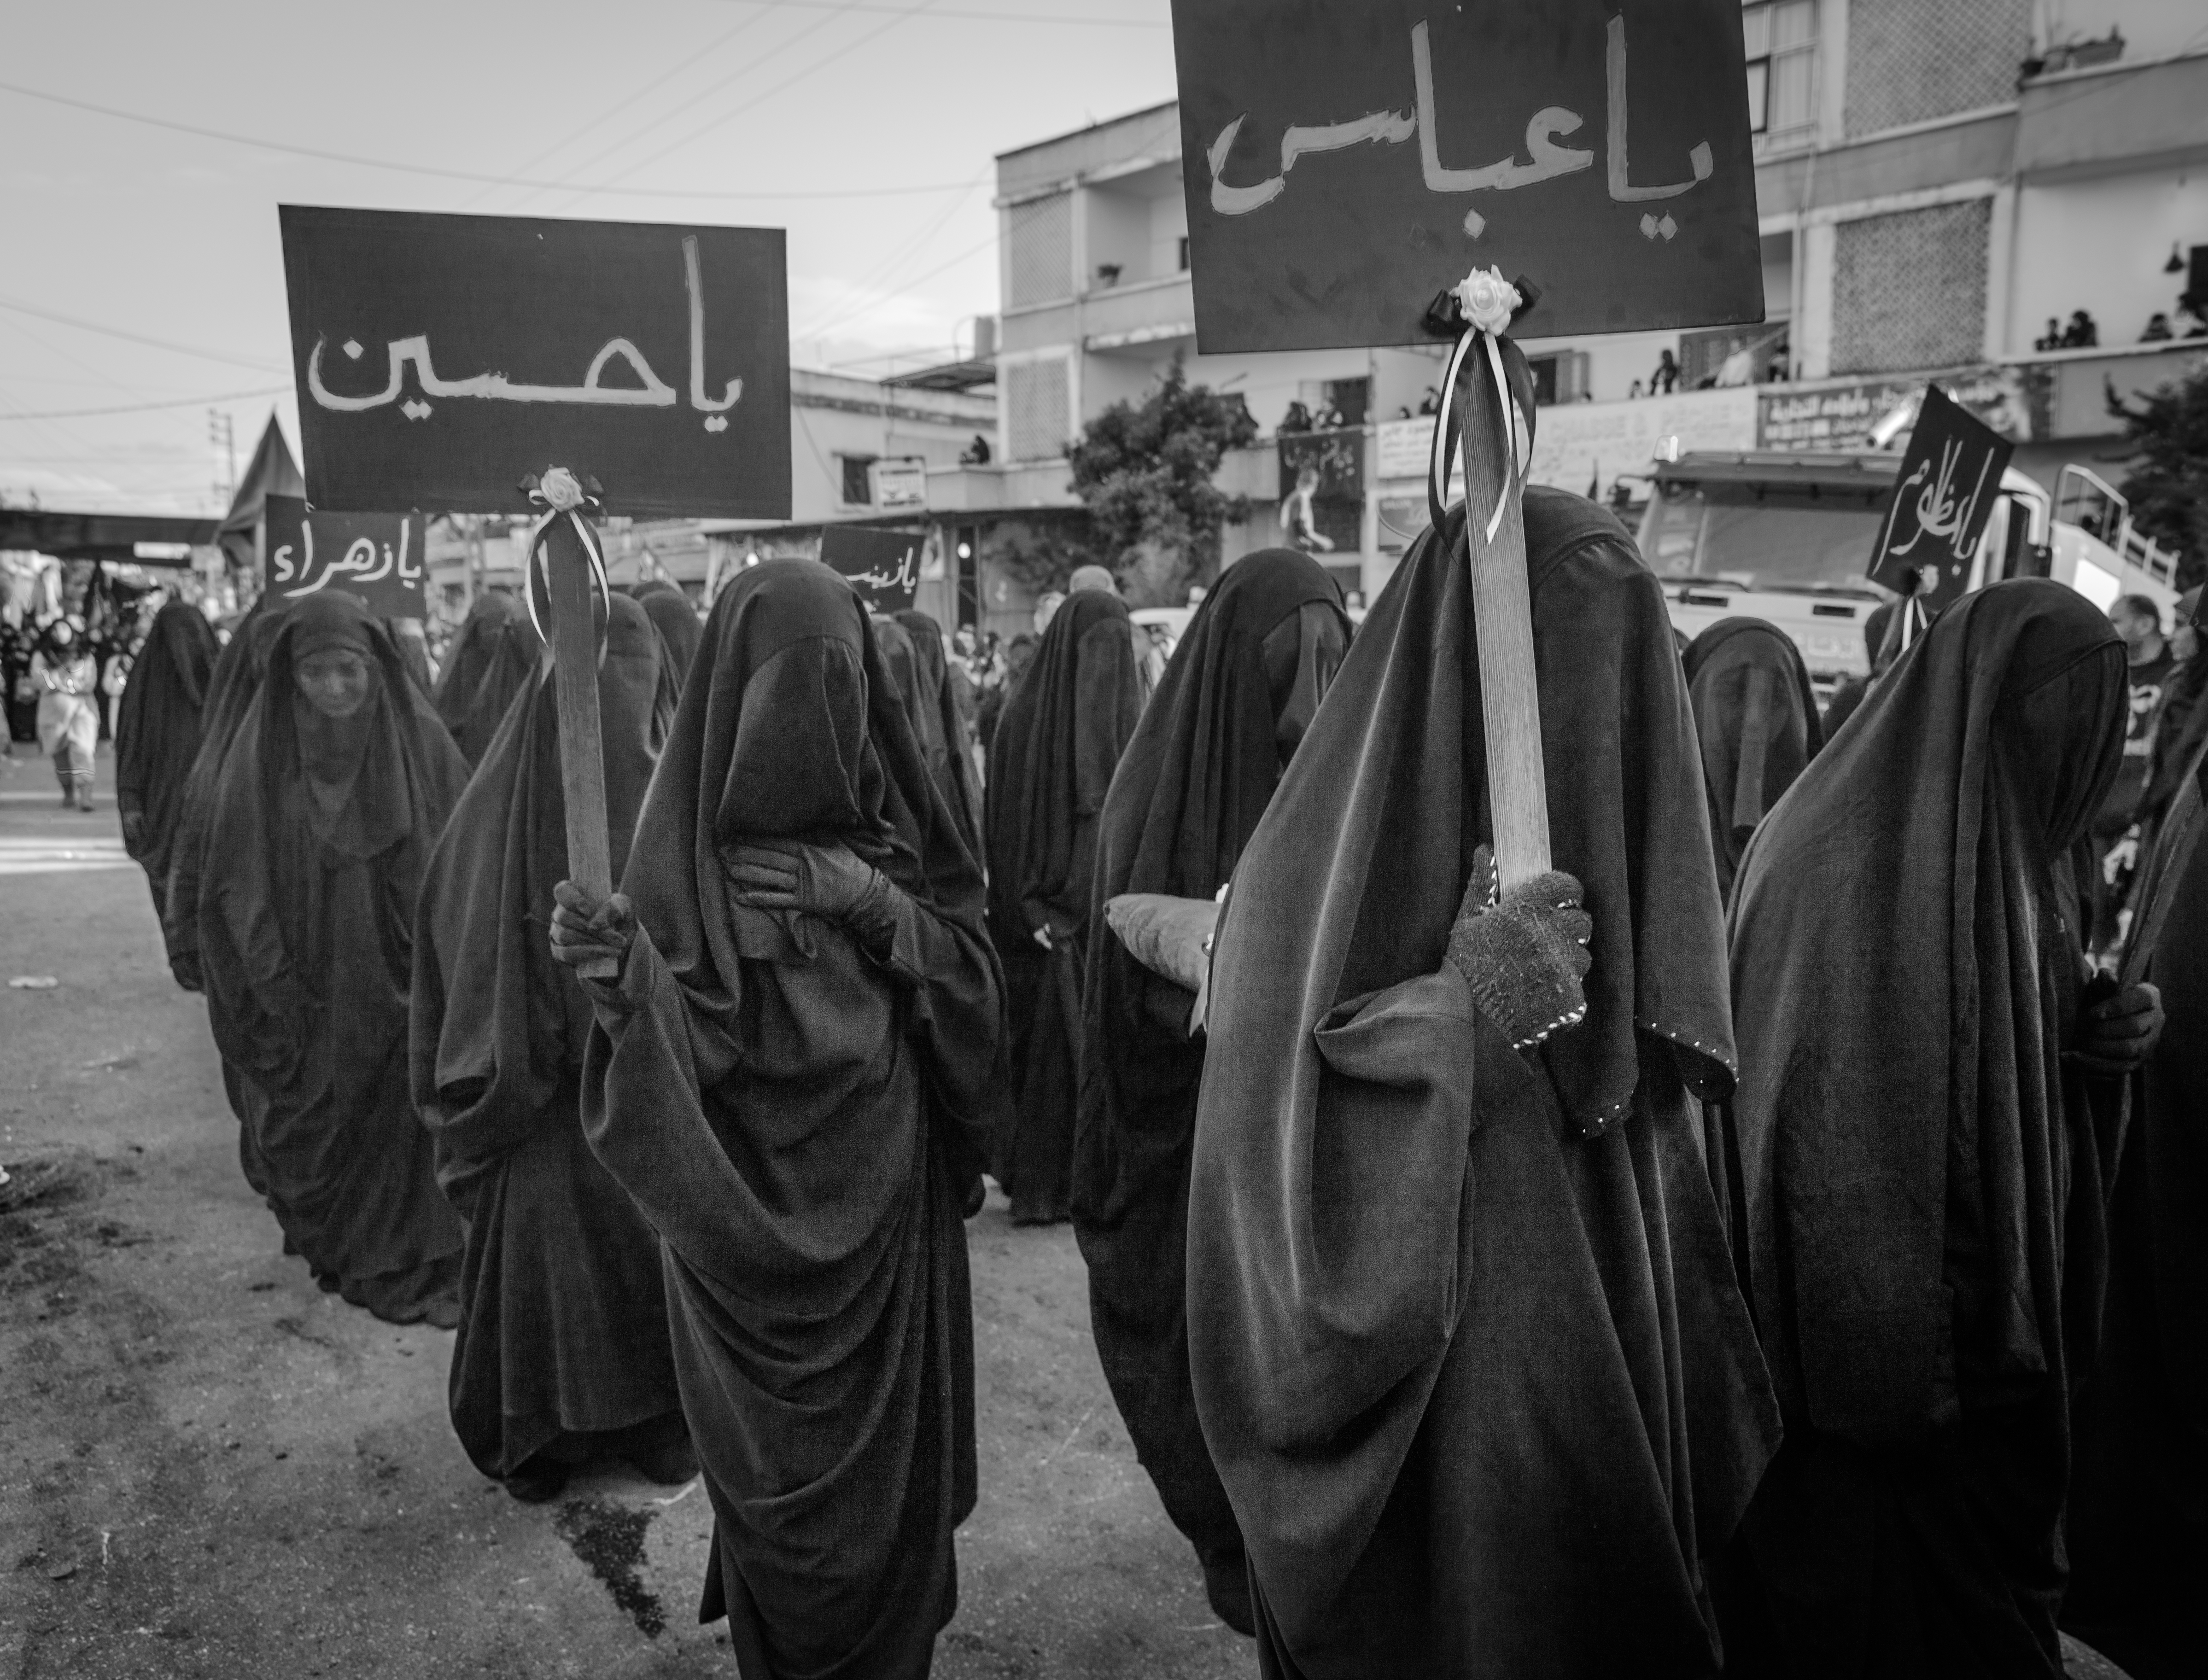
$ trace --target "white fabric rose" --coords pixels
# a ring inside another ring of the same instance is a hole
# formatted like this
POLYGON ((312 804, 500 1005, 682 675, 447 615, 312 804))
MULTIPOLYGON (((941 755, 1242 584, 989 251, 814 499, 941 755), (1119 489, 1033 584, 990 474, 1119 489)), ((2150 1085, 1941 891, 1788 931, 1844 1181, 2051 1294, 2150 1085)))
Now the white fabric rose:
POLYGON ((570 511, 582 505, 585 499, 585 492, 575 475, 566 467, 549 467, 539 482, 539 492, 547 504, 555 510, 561 512, 570 511))
POLYGON ((1498 268, 1473 271, 1454 289, 1467 323, 1475 330, 1499 335, 1509 327, 1513 315, 1524 300, 1515 286, 1502 276, 1498 268))

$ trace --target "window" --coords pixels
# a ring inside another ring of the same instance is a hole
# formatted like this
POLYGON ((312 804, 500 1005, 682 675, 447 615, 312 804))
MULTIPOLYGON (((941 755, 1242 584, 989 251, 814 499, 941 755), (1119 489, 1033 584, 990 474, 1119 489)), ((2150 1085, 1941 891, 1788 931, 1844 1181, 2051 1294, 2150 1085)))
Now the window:
POLYGON ((1780 140, 1805 138, 1815 124, 1817 22, 1816 0, 1760 0, 1743 6, 1743 24, 1751 130, 1780 140))
POLYGON ((877 457, 865 455, 838 455, 841 481, 840 501, 846 506, 871 505, 872 498, 868 469, 877 457))

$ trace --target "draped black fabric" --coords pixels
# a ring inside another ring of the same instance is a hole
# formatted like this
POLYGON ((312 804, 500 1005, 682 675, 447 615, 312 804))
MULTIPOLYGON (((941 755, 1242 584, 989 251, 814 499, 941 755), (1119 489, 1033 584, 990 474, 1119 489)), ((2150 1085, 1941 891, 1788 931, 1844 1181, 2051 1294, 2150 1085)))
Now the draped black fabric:
POLYGON ((182 813, 183 789, 198 751, 203 710, 220 648, 206 616, 191 604, 172 600, 159 609, 131 668, 119 710, 115 775, 117 804, 123 816, 126 848, 147 874, 158 916, 165 916, 167 882, 182 813))
POLYGON ((971 1314, 961 1210, 978 1169, 978 1127, 1001 1022, 998 969, 984 931, 981 873, 932 781, 861 603, 836 573, 812 561, 775 561, 746 571, 717 599, 622 875, 639 925, 616 990, 601 986, 583 1084, 586 1129, 597 1155, 627 1189, 663 1241, 678 1379, 717 1518, 716 1559, 701 1615, 725 1615, 747 1680, 800 1676, 892 1680, 927 1671, 934 1636, 957 1604, 952 1533, 975 1500, 971 1314), (751 838, 843 843, 895 883, 895 933, 885 958, 868 954, 844 926, 732 903, 723 849, 751 838))
POLYGON ((2139 1680, 2178 1680, 2198 1671, 2201 1651, 2197 1594, 2208 1565, 2208 847, 2198 848, 2180 880, 2147 977, 2159 987, 2168 1021, 2139 1084, 2110 1200, 2109 1279, 2099 1353, 2081 1412, 2079 1459, 2065 1533, 2073 1573, 2063 1622, 2139 1680))
POLYGON ((673 675, 678 694, 695 659, 704 635, 702 622, 685 591, 663 579, 653 579, 637 586, 633 597, 644 608, 671 655, 673 675))
POLYGON ((429 1139, 415 1116, 406 1070, 412 915, 426 861, 467 774, 429 700, 416 690, 387 633, 351 597, 326 592, 290 607, 268 649, 267 674, 223 762, 207 823, 197 916, 211 1021, 242 1121, 243 1167, 323 1287, 395 1323, 449 1314, 460 1242, 459 1224, 435 1189, 429 1139), (324 646, 356 651, 369 661, 370 694, 351 717, 330 718, 315 711, 295 683, 295 665, 324 646))
POLYGON ((927 757, 917 652, 909 632, 896 619, 869 609, 869 618, 878 647, 895 690, 904 705, 915 735, 927 757))
MULTIPOLYGON (((628 1197, 589 1151, 579 1114, 580 1077, 592 1012, 579 981, 551 955, 548 935, 554 885, 567 874, 556 694, 549 664, 532 676, 471 780, 429 863, 416 918, 411 1003, 411 1091, 435 1143, 438 1182, 467 1227, 449 1391, 455 1433, 485 1474, 507 1476, 542 1450, 570 1449, 680 1414, 657 1237, 628 1197)), ((610 855, 616 873, 624 864, 645 792, 674 715, 677 694, 663 640, 640 604, 621 596, 612 599, 598 689, 610 855)))
POLYGON ((1697 730, 1721 897, 1728 895, 1751 832, 1823 745, 1819 711, 1806 665, 1791 637, 1762 620, 1735 616, 1721 621, 1700 634, 1685 651, 1683 664, 1697 730))
POLYGON ((1614 518, 1577 497, 1534 487, 1523 500, 1554 862, 1581 880, 1594 926, 1585 1022, 1521 1056, 1479 1010, 1444 951, 1487 820, 1485 744, 1461 509, 1417 541, 1374 607, 1239 861, 1217 940, 1190 1186, 1187 1311, 1195 1396, 1205 1437, 1245 1535, 1259 1601, 1261 1672, 1284 1677, 1707 1675, 1718 1663, 1702 1562, 1725 1542, 1776 1440, 1776 1413, 1699 1148, 1695 1095, 1722 1096, 1733 1079, 1722 932, 1692 720, 1661 591, 1614 518))
POLYGON ((954 683, 941 627, 930 615, 909 609, 894 615, 911 640, 915 654, 921 741, 931 771, 958 822, 962 837, 977 858, 982 855, 982 801, 969 728, 954 683))
POLYGON ((433 694, 436 711, 456 736, 472 705, 492 651, 498 631, 517 616, 525 616, 525 609, 507 593, 487 591, 477 596, 461 626, 448 645, 433 694))
POLYGON ((1007 985, 1017 1003, 1011 1022, 1010 1114, 1003 1122, 993 1167, 1018 1222, 1064 1220, 1069 1209, 1085 945, 1090 919, 1099 819, 1115 769, 1142 714, 1142 689, 1126 607, 1114 593, 1085 590, 1070 596, 1053 618, 1031 667, 1005 707, 991 750, 987 815, 992 937, 1005 960, 1007 985), (1047 951, 1035 937, 1047 929, 1047 951))
POLYGON ((164 939, 171 965, 179 981, 200 989, 199 891, 208 818, 228 750, 264 681, 268 651, 284 621, 285 608, 263 595, 236 627, 216 661, 201 711, 199 743, 178 799, 162 903, 164 939))
POLYGON ((479 637, 476 651, 481 669, 472 694, 455 721, 447 720, 453 737, 470 770, 480 764, 520 694, 532 686, 545 659, 545 644, 526 614, 518 612, 479 637))
POLYGON ((1204 1045, 1187 1031, 1193 994, 1143 968, 1102 923, 1103 903, 1122 892, 1148 892, 1209 900, 1227 880, 1347 648, 1351 632, 1337 585, 1315 561, 1290 550, 1269 550, 1247 555, 1226 569, 1185 632, 1112 783, 1101 821, 1095 893, 1088 942, 1080 1093, 1072 1181, 1072 1213, 1089 1277, 1092 1323, 1103 1368, 1139 1455, 1172 1517, 1211 1572, 1229 1569, 1239 1581, 1245 1567, 1239 1530, 1203 1440, 1190 1383, 1185 1293, 1188 1173, 1204 1045))
POLYGON ((1732 975, 1743 1077, 1733 1113, 1744 1195, 1744 1257, 1788 1436, 1744 1527, 1744 1549, 1771 1615, 1773 1651, 1743 1671, 1839 1675, 2061 1675, 2055 1634, 2072 1389, 2091 1367, 2104 1266, 2104 1185, 2121 1126, 2122 1083, 2090 1079, 2061 1056, 2075 1028, 2083 975, 2077 900, 2066 855, 2098 809, 2119 760, 2127 702, 2122 645, 2093 606, 2060 585, 2032 579, 2001 583, 1950 606, 1873 689, 1848 727, 1804 773, 1747 849, 1732 911, 1732 975))

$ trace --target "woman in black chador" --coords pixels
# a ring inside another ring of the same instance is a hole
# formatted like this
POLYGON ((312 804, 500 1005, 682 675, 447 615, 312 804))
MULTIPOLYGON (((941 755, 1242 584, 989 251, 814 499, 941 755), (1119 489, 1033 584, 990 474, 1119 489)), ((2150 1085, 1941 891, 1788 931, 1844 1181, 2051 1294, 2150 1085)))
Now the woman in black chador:
POLYGON ((1252 1631, 1242 1537, 1201 1435, 1190 1384, 1185 1293, 1188 1176, 1204 1041, 1188 1030, 1194 994, 1143 967, 1103 922, 1103 905, 1115 895, 1137 891, 1209 901, 1227 881, 1347 649, 1351 630, 1335 583, 1308 556, 1281 549, 1250 555, 1227 568, 1185 631, 1113 779, 1101 820, 1097 879, 1089 940, 1081 1086, 1072 1184, 1072 1214, 1088 1269, 1093 1327, 1104 1370, 1138 1454, 1175 1523, 1196 1546, 1214 1610, 1241 1632, 1252 1631))
POLYGON ((1721 899, 1729 897, 1743 852, 1753 831, 1822 746, 1824 738, 1815 694, 1803 657, 1791 638, 1763 620, 1737 616, 1721 621, 1700 634, 1684 651, 1683 664, 1696 725, 1721 899))
POLYGON ((777 561, 746 571, 717 599, 614 900, 602 906, 563 882, 551 937, 564 957, 616 958, 618 979, 589 981, 597 1017, 584 1070, 584 1116, 593 1149, 662 1237, 681 1397, 717 1519, 702 1617, 723 1617, 746 1680, 906 1680, 928 1672, 935 1636, 957 1608, 954 1533, 976 1498, 971 1315, 962 1209, 979 1176, 979 1125, 1002 1021, 998 969, 984 931, 981 873, 933 783, 858 598, 836 573, 813 561, 777 561))
POLYGON ((1142 696, 1127 609, 1117 595, 1096 589, 1071 594, 1052 619, 1033 665, 1007 703, 992 746, 987 809, 990 933, 1004 959, 1011 1009, 1010 1113, 997 1144, 994 1170, 1019 1224, 1064 1220, 1069 1212, 1085 943, 1091 917, 1099 821, 1115 769, 1142 714, 1142 696))
MULTIPOLYGON (((573 1466, 595 1458, 626 1457, 656 1481, 683 1481, 694 1473, 675 1388, 657 1239, 627 1194, 591 1154, 581 1127, 580 1081, 591 1009, 579 981, 552 957, 546 938, 555 885, 566 873, 565 812, 555 684, 543 664, 512 705, 431 857, 416 920, 411 1033, 412 1091, 435 1144, 439 1182, 466 1226, 459 1324, 448 1384, 453 1426, 473 1463, 525 1501, 553 1497, 573 1466)), ((614 867, 624 861, 647 783, 673 718, 676 696, 667 648, 639 602, 613 596, 597 680, 608 822, 614 867)))
POLYGON ((126 849, 149 877, 157 916, 164 915, 171 850, 180 821, 183 787, 200 744, 201 716, 220 647, 204 614, 183 601, 170 601, 159 609, 131 668, 120 709, 116 753, 117 799, 126 849))
POLYGON ((323 1287, 391 1321, 453 1324, 461 1229, 435 1185, 430 1141, 416 1116, 409 1089, 407 1049, 412 918, 427 861, 466 779, 466 769, 427 698, 417 692, 389 634, 353 597, 322 592, 289 608, 268 650, 267 675, 226 754, 210 807, 198 897, 198 926, 211 1022, 241 1119, 243 1167, 323 1287))
POLYGON ((2118 770, 2127 708, 2123 645, 2092 604, 2052 581, 2001 582, 1948 608, 1878 684, 1749 845, 1734 894, 1731 961, 1742 1078, 1736 1101, 1743 1257, 1786 1436, 1743 1524, 1744 1590, 1725 1629, 1731 1673, 1797 1677, 2062 1676, 2057 1635, 2075 1395, 2094 1364, 2107 1262, 2106 1203, 2129 1074, 2150 1049, 2160 1017, 2151 987, 2097 1000, 2088 990, 2073 851, 2118 770))

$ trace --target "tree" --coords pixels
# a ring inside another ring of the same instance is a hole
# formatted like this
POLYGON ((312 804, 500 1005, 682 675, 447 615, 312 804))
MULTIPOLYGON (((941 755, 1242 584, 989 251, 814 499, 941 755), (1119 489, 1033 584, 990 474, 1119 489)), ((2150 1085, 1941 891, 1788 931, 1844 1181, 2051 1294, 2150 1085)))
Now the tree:
POLYGON ((2189 589, 2208 575, 2208 365, 2144 396, 2134 407, 2109 389, 2109 411, 2124 422, 2131 466, 2123 486, 2137 529, 2180 554, 2179 586, 2189 589))
POLYGON ((1178 355, 1141 401, 1114 403, 1090 422, 1070 454, 1074 489, 1088 510, 1094 548, 1120 579, 1134 605, 1179 605, 1191 584, 1209 580, 1218 567, 1221 526, 1249 516, 1249 498, 1221 493, 1212 481, 1225 453, 1253 442, 1258 429, 1242 401, 1188 383, 1183 359, 1178 355))

